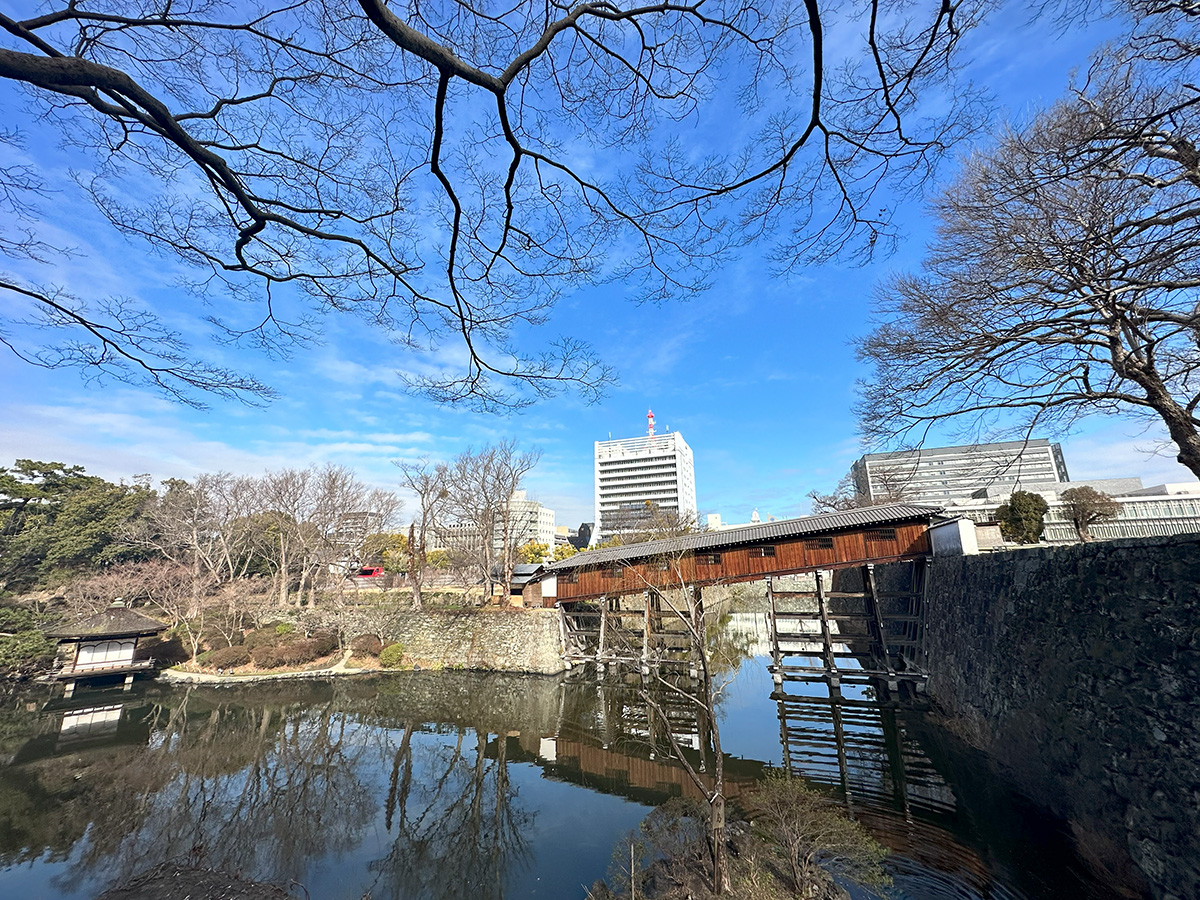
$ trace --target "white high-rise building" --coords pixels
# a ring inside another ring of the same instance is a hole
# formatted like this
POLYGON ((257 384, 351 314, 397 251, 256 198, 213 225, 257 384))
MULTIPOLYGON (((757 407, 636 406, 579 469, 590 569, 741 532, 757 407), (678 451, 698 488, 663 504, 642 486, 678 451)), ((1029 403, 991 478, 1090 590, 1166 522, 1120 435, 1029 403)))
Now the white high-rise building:
POLYGON ((649 423, 648 434, 641 437, 595 442, 595 493, 593 543, 618 532, 636 529, 639 520, 653 516, 657 512, 677 515, 681 522, 693 523, 697 514, 697 507, 692 450, 679 432, 655 433, 653 412, 648 414, 649 423))

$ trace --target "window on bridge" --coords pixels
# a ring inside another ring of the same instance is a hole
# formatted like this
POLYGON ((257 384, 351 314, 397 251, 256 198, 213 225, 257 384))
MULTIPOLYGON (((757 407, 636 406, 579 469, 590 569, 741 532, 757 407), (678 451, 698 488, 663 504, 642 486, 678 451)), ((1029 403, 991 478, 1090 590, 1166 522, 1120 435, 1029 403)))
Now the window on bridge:
POLYGON ((776 554, 776 546, 765 546, 763 547, 750 548, 748 552, 749 558, 773 558, 776 554))
POLYGON ((701 565, 717 565, 721 564, 721 553, 707 553, 703 554, 697 554, 696 559, 697 563, 701 565))
POLYGON ((869 542, 884 542, 895 541, 897 537, 895 528, 886 528, 884 529, 873 529, 865 532, 865 539, 869 542))
POLYGON ((806 550, 834 549, 834 541, 832 537, 820 537, 818 538, 806 539, 803 543, 806 550))

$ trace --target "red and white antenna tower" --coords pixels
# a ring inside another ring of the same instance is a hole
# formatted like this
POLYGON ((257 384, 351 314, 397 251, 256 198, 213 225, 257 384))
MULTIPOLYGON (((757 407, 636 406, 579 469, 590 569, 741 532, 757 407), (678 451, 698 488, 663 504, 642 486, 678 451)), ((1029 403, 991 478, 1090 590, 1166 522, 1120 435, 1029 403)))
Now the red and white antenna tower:
POLYGON ((652 437, 655 435, 655 417, 652 410, 648 410, 647 418, 648 420, 648 435, 652 437))

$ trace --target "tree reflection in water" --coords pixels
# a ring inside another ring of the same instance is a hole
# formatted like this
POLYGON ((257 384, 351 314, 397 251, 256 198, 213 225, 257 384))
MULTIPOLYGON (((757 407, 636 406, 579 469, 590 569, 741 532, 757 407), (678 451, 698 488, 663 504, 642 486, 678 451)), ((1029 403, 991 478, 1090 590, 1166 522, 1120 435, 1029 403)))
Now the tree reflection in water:
POLYGON ((185 860, 285 881, 305 871, 312 858, 353 848, 373 813, 371 794, 359 775, 369 745, 356 739, 357 726, 333 696, 301 709, 272 706, 255 707, 196 698, 190 689, 151 708, 151 742, 128 757, 118 781, 125 784, 114 805, 110 800, 92 805, 92 825, 64 880, 94 880, 98 871, 120 881, 166 860, 185 860))
POLYGON ((424 758, 415 763, 411 721, 405 729, 394 759, 387 802, 386 827, 396 835, 386 856, 369 865, 376 877, 370 889, 372 898, 502 898, 509 870, 528 864, 529 857, 525 831, 532 824, 533 814, 516 805, 516 791, 509 776, 505 735, 496 735, 494 759, 487 756, 490 734, 484 730, 458 727, 453 744, 423 744, 424 758), (414 764, 423 772, 414 780, 414 764))
MULTIPOLYGON (((0 733, 11 717, 15 732, 30 735, 0 768, 0 866, 39 859, 60 862, 54 884, 64 895, 84 889, 91 895, 165 861, 192 862, 263 880, 305 883, 344 858, 355 858, 352 877, 375 898, 502 897, 507 873, 528 864, 526 831, 534 816, 518 806, 509 767, 502 703, 487 703, 491 689, 506 694, 511 685, 497 682, 463 710, 471 720, 446 725, 440 709, 448 683, 424 680, 405 696, 394 691, 396 684, 296 684, 286 688, 251 690, 178 689, 149 691, 153 699, 122 711, 124 735, 64 743, 46 716, 36 723, 0 712, 0 733)), ((548 685, 556 707, 559 686, 548 685)), ((534 715, 533 734, 543 725, 534 715)))

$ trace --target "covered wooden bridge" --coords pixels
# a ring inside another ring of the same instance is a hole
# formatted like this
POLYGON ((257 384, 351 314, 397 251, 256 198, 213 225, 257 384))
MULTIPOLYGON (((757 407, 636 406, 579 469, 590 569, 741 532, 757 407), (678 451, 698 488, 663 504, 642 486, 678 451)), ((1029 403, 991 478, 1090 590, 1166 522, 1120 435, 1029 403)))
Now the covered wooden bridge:
POLYGON ((834 688, 844 680, 884 680, 893 687, 900 679, 918 679, 923 561, 932 555, 930 528, 941 519, 941 508, 902 503, 838 512, 583 552, 548 566, 541 583, 543 603, 559 608, 564 655, 571 662, 624 663, 647 669, 688 657, 687 634, 677 610, 663 607, 663 592, 688 591, 699 604, 704 586, 766 581, 774 677, 824 677, 834 688), (885 595, 875 589, 874 564, 914 560, 912 582, 885 595), (813 575, 812 590, 781 590, 775 579, 795 575, 813 575), (859 569, 847 580, 854 588, 837 590, 825 582, 826 572, 859 569))

